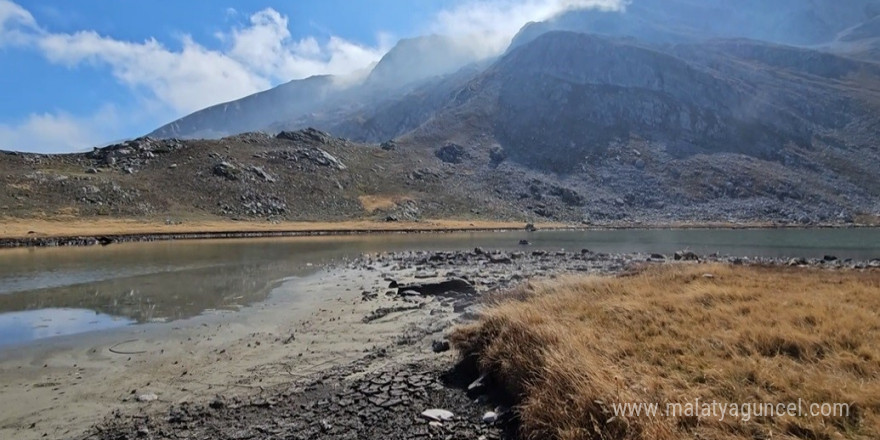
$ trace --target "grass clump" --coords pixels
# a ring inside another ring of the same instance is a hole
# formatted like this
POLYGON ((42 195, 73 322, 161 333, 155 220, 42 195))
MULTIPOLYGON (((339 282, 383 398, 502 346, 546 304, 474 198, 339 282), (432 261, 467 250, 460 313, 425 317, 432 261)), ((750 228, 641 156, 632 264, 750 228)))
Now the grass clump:
POLYGON ((516 399, 523 437, 533 439, 754 439, 878 439, 880 433, 880 271, 843 271, 716 265, 666 265, 619 277, 570 277, 533 283, 504 299, 495 299, 477 323, 456 329, 451 336, 452 344, 492 377, 495 382, 516 399), (757 415, 748 418, 681 414, 673 416, 662 413, 669 404, 696 402, 732 403, 846 403, 849 409, 846 415, 757 415), (615 414, 615 403, 657 403, 661 412, 653 415, 615 414))

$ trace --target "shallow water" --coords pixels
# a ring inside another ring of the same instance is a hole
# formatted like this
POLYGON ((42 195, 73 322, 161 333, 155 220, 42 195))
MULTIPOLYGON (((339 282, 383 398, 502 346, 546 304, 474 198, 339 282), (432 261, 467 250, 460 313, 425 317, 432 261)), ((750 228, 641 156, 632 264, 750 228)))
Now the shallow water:
POLYGON ((185 319, 214 309, 233 310, 267 299, 272 286, 288 277, 305 275, 330 262, 356 257, 363 253, 409 250, 465 250, 480 246, 487 249, 522 249, 517 243, 524 238, 532 243, 529 249, 588 249, 598 252, 656 252, 669 254, 682 249, 689 249, 702 254, 717 252, 725 255, 779 257, 819 257, 830 254, 842 258, 865 259, 880 258, 880 229, 797 229, 768 230, 662 230, 556 231, 489 233, 397 234, 357 236, 188 241, 120 244, 104 247, 0 250, 0 345, 17 344, 44 338, 149 322, 185 319))

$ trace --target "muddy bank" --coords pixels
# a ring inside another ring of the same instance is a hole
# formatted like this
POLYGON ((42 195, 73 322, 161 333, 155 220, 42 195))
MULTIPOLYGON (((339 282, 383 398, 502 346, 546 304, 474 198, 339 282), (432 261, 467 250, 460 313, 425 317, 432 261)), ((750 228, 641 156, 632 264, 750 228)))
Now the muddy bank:
MULTIPOLYGON (((428 220, 420 222, 383 222, 377 221, 303 222, 272 223, 219 221, 213 222, 169 223, 143 222, 111 219, 90 221, 74 220, 68 223, 56 221, 16 219, 0 219, 0 248, 91 246, 125 243, 183 240, 234 239, 368 235, 409 233, 504 232, 540 229, 546 231, 661 230, 688 230, 803 229, 803 226, 769 223, 640 223, 614 222, 603 224, 584 224, 542 223, 532 225, 524 222, 469 220, 428 220)), ((846 229, 875 227, 870 225, 840 224, 816 224, 808 227, 812 229, 846 229)))
MULTIPOLYGON (((339 229, 292 231, 241 231, 207 232, 164 233, 128 234, 77 236, 6 238, 0 238, 0 248, 84 246, 109 245, 116 243, 126 243, 183 240, 238 239, 261 238, 337 236, 414 233, 489 232, 504 232, 523 229, 510 227, 500 227, 496 228, 431 228, 397 229, 339 229)), ((563 228, 555 228, 552 230, 560 230, 563 228)))

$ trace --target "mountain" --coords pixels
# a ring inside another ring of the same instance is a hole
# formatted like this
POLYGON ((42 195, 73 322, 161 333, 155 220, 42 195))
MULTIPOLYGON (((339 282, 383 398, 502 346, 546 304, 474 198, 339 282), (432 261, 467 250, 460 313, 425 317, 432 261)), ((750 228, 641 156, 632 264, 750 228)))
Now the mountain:
POLYGON ((829 46, 829 50, 839 53, 876 62, 880 62, 880 14, 871 19, 846 30, 840 33, 834 41, 829 46))
MULTIPOLYGON (((880 124, 880 65, 815 50, 749 40, 725 40, 658 46, 629 40, 566 32, 549 32, 517 48, 470 78, 453 78, 426 86, 390 103, 362 111, 346 121, 322 121, 350 138, 378 142, 392 137, 413 148, 432 150, 451 143, 463 146, 464 154, 501 165, 493 170, 496 176, 522 169, 532 170, 532 181, 546 182, 550 175, 565 196, 587 211, 590 218, 702 206, 703 212, 750 213, 754 218, 786 211, 837 213, 877 211, 880 182, 863 178, 880 165, 880 148, 875 138, 880 124), (413 119, 414 109, 424 109, 425 114, 413 119)), ((511 175, 501 186, 486 180, 486 193, 511 195, 508 204, 531 200, 532 209, 542 213, 557 212, 559 208, 548 209, 543 187, 511 175)), ((809 213, 794 218, 812 218, 809 213)))
MULTIPOLYGON (((880 215, 880 181, 870 178, 880 166, 880 68, 876 56, 878 1, 780 0, 775 2, 704 0, 635 0, 623 11, 576 11, 524 27, 501 57, 480 60, 453 39, 435 36, 403 41, 379 62, 362 83, 339 88, 337 79, 324 77, 292 82, 273 90, 191 115, 153 133, 159 137, 188 137, 258 130, 275 133, 313 127, 353 140, 359 164, 344 183, 348 216, 358 213, 358 196, 390 197, 421 213, 488 213, 525 218, 611 222, 626 220, 659 223, 672 220, 721 221, 845 222, 861 214, 880 215), (436 197, 457 208, 446 211, 437 206, 436 197)), ((232 137, 210 147, 253 148, 232 137)), ((285 172, 271 161, 258 166, 271 174, 285 172)), ((253 144, 277 152, 274 140, 253 144)))
POLYGON ((265 126, 267 121, 282 119, 291 119, 317 108, 322 104, 339 96, 340 92, 331 76, 318 76, 292 81, 269 90, 245 97, 241 99, 209 107, 161 127, 148 135, 158 138, 218 138, 231 134, 258 130, 265 126))
POLYGON ((484 57, 473 45, 469 45, 464 41, 444 36, 433 35, 422 37, 401 40, 395 47, 384 56, 371 72, 364 86, 385 89, 391 88, 396 89, 429 79, 453 73, 464 66, 479 60, 484 57))
POLYGON ((363 83, 349 84, 349 80, 327 76, 318 76, 300 80, 295 80, 271 89, 237 100, 209 107, 170 123, 152 132, 148 136, 158 138, 213 139, 244 132, 265 130, 273 124, 288 122, 308 117, 312 113, 336 114, 339 110, 348 111, 356 110, 360 102, 374 102, 400 95, 421 82, 453 72, 482 57, 479 53, 456 39, 434 35, 402 40, 375 65, 363 83))
POLYGON ((621 37, 630 37, 655 44, 689 42, 720 38, 745 38, 792 45, 819 45, 833 40, 838 33, 876 15, 880 9, 880 0, 849 0, 842 2, 831 0, 739 0, 734 2, 727 0, 633 0, 622 11, 579 10, 566 13, 545 22, 531 23, 523 28, 513 40, 512 47, 521 45, 548 31, 562 30, 621 37))

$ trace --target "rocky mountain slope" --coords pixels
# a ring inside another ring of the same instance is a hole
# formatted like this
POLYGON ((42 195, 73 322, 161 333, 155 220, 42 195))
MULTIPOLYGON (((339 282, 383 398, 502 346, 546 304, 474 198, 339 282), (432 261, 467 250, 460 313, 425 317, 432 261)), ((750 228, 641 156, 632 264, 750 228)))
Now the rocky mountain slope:
MULTIPOLYGON (((873 222, 878 211, 876 182, 863 176, 860 182, 819 170, 808 173, 797 167, 735 154, 671 156, 662 146, 643 139, 612 143, 579 171, 563 175, 539 171, 518 162, 487 136, 462 144, 444 142, 429 148, 427 140, 409 136, 382 145, 353 143, 312 129, 270 136, 257 133, 239 135, 218 140, 177 141, 143 138, 83 154, 59 155, 0 153, 0 210, 9 218, 141 218, 172 222, 216 219, 285 221, 327 221, 365 218, 386 221, 414 221, 443 218, 584 222, 592 224, 669 224, 681 222, 778 222, 786 224, 873 222)), ((865 163, 841 162, 840 167, 860 167, 852 172, 866 171, 876 159, 876 152, 865 163)), ((838 159, 823 148, 829 161, 838 159)), ((798 155, 793 161, 808 160, 798 155)))
POLYGON ((599 222, 760 221, 844 223, 880 215, 880 142, 880 65, 870 56, 879 8, 876 0, 855 0, 836 6, 828 1, 743 2, 735 8, 722 1, 675 0, 664 10, 665 0, 636 0, 623 12, 578 11, 525 27, 502 57, 478 61, 452 39, 432 37, 402 42, 377 65, 363 83, 341 87, 338 78, 324 77, 292 82, 269 91, 199 112, 156 131, 156 137, 216 137, 228 132, 264 130, 272 134, 237 135, 214 141, 142 140, 81 156, 0 156, 0 169, 29 171, 4 175, 10 189, 0 204, 25 216, 36 205, 54 213, 70 211, 82 215, 191 215, 280 219, 475 217, 599 222), (706 39, 738 34, 770 41, 738 38, 706 39), (298 131, 311 126, 330 132, 298 131), (719 21, 701 24, 709 16, 719 21))
POLYGON ((628 3, 623 11, 579 10, 566 13, 545 22, 532 23, 524 27, 514 39, 512 47, 517 47, 547 32, 559 30, 632 38, 655 43, 673 43, 702 41, 721 38, 745 38, 783 44, 810 46, 823 44, 834 40, 838 33, 880 14, 880 0, 849 0, 845 2, 830 0, 737 0, 635 0, 628 3))

